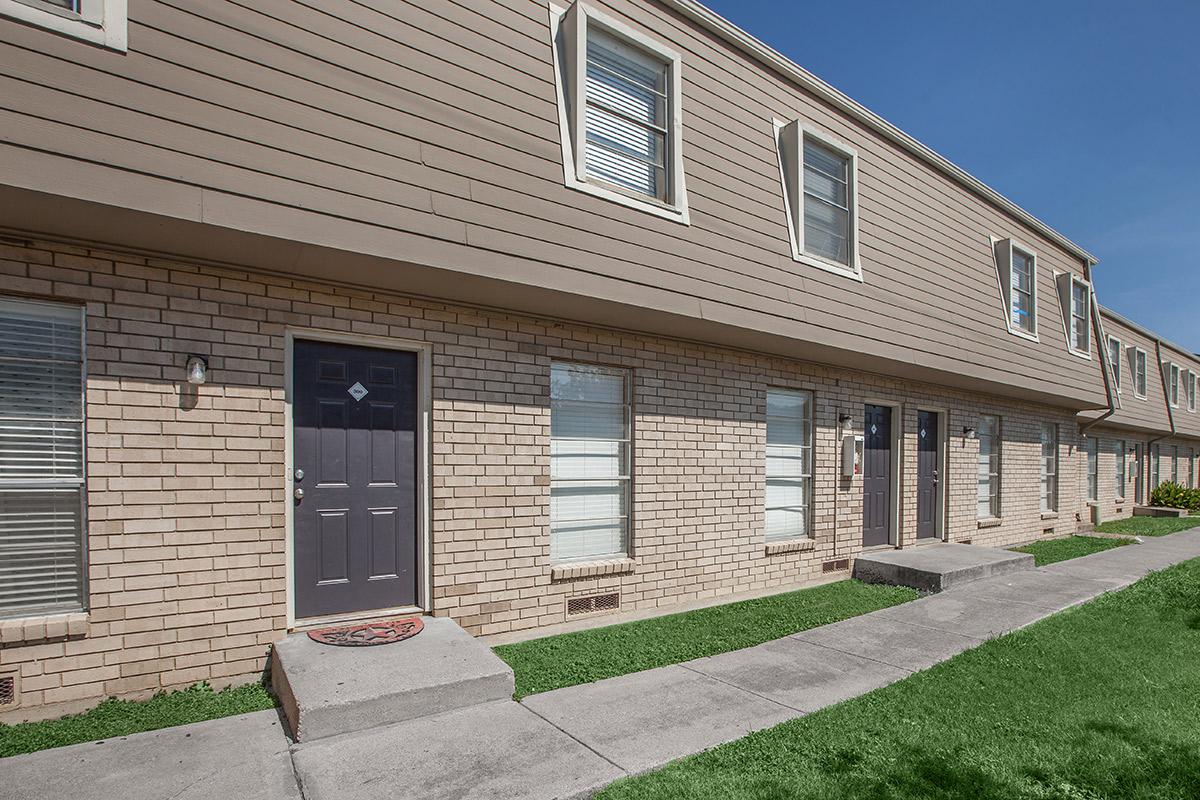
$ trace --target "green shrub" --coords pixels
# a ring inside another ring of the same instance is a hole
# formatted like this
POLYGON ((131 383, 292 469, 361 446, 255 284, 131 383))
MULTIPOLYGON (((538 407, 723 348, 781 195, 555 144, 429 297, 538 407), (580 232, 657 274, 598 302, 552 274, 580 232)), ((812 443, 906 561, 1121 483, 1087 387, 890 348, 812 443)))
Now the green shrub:
POLYGON ((1200 489, 1190 489, 1174 482, 1166 481, 1155 488, 1151 494, 1151 505, 1186 509, 1194 511, 1200 510, 1200 489))

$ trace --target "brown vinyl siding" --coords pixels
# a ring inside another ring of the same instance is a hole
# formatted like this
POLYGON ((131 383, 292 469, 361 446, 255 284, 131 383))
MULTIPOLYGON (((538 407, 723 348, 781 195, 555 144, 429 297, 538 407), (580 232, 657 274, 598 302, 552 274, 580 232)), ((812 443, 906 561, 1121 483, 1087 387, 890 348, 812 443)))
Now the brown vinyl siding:
MULTIPOLYGON (((390 5, 385 12, 357 2, 323 8, 300 2, 189 4, 149 0, 131 5, 129 54, 118 55, 2 20, 0 86, 8 102, 0 116, 12 145, 103 166, 102 176, 64 191, 119 206, 137 206, 151 184, 200 188, 201 208, 148 209, 198 218, 210 224, 405 259, 437 251, 441 266, 769 332, 910 365, 1058 396, 1064 405, 1097 407, 1105 403, 1097 363, 1068 355, 1052 271, 1082 271, 1079 260, 862 125, 849 120, 662 7, 649 3, 594 3, 683 53, 684 157, 692 225, 682 226, 564 188, 546 4, 530 0, 390 5), (862 284, 795 263, 790 257, 771 120, 803 118, 859 149, 860 249, 866 281, 862 284), (1039 344, 1008 335, 988 236, 1019 238, 1039 256, 1039 344)), ((23 180, 26 188, 55 188, 37 174, 23 180)))

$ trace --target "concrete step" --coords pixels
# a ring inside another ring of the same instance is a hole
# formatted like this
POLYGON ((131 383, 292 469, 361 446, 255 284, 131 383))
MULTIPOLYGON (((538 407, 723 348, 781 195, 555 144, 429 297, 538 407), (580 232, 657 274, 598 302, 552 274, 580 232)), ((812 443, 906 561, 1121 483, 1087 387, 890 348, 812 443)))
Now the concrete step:
POLYGON ((1002 549, 951 543, 929 545, 861 555, 855 560, 853 577, 869 582, 906 586, 928 592, 938 592, 979 579, 1035 568, 1034 556, 1002 549))
POLYGON ((297 742, 369 729, 496 700, 510 700, 515 689, 512 668, 450 619, 425 617, 423 631, 408 640, 370 647, 338 647, 313 642, 306 633, 291 634, 272 650, 271 681, 297 742))
POLYGON ((1163 517, 1170 517, 1181 518, 1186 516, 1189 512, 1184 509, 1156 506, 1135 506, 1132 512, 1134 516, 1163 517))

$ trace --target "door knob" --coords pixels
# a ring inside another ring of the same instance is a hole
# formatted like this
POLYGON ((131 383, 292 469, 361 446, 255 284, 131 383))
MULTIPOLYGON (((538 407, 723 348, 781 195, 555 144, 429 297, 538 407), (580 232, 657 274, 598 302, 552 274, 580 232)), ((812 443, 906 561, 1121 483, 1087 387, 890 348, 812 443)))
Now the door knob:
POLYGON ((294 496, 296 500, 302 500, 304 496, 304 491, 301 487, 294 488, 294 496))

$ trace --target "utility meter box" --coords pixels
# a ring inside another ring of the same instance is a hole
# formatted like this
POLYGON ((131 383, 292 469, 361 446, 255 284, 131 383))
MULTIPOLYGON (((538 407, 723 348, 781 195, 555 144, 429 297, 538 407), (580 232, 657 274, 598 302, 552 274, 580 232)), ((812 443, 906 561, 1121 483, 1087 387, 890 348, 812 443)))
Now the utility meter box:
POLYGON ((841 474, 843 478, 852 478, 862 473, 864 446, 864 436, 855 434, 844 434, 842 440, 841 467, 841 474))

